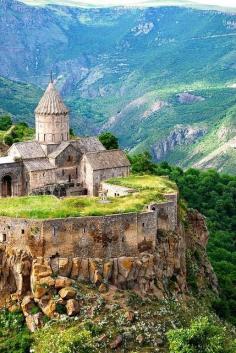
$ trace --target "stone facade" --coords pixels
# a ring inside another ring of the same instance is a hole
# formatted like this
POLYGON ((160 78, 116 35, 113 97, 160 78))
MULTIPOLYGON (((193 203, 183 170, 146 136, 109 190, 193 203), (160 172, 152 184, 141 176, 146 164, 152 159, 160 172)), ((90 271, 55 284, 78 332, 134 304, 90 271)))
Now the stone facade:
POLYGON ((61 99, 52 82, 51 82, 35 111, 36 141, 23 142, 14 144, 8 151, 8 156, 0 158, 0 197, 45 194, 53 194, 57 196, 76 195, 87 194, 92 196, 97 195, 102 181, 117 176, 127 176, 129 173, 130 164, 124 152, 120 150, 107 151, 96 137, 81 138, 74 140, 69 140, 69 120, 68 111, 61 99))
POLYGON ((0 217, 0 243, 9 245, 10 247, 30 253, 32 257, 75 257, 85 258, 89 257, 110 258, 124 256, 135 256, 144 251, 152 252, 156 245, 158 229, 173 231, 177 228, 177 212, 176 203, 170 201, 165 203, 153 205, 148 206, 147 211, 139 213, 132 213, 103 216, 83 217, 60 219, 38 220, 20 219, 16 219, 5 217, 0 217))

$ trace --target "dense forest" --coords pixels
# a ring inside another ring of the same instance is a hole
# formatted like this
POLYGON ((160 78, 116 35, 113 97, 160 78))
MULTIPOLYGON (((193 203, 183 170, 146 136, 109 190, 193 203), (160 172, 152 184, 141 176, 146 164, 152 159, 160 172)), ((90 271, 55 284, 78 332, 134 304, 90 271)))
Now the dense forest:
POLYGON ((131 156, 132 170, 135 173, 149 173, 159 175, 166 175, 176 182, 179 188, 181 198, 187 202, 188 207, 197 209, 206 216, 209 230, 210 231, 208 249, 208 255, 219 280, 220 292, 220 299, 213 303, 213 307, 219 316, 230 321, 236 325, 236 176, 223 174, 220 174, 214 170, 203 171, 195 169, 189 169, 185 171, 178 167, 171 166, 165 162, 158 164, 153 163, 151 157, 148 153, 143 153, 131 156))

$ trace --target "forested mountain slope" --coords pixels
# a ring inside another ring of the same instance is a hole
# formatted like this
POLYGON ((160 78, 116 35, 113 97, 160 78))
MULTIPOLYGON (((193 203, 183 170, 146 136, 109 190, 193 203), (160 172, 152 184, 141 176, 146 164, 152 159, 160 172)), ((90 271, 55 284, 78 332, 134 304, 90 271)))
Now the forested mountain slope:
POLYGON ((235 134, 236 74, 236 14, 174 7, 135 9, 112 8, 108 9, 84 9, 59 6, 33 7, 10 0, 0 0, 0 30, 6 34, 0 38, 0 50, 5 52, 0 57, 0 74, 14 80, 25 81, 45 88, 51 68, 59 86, 71 109, 73 126, 80 135, 96 134, 103 130, 111 130, 119 137, 123 147, 133 151, 150 150, 156 160, 167 160, 185 167, 192 165, 203 167, 211 167, 230 172, 236 172, 234 141, 235 134))

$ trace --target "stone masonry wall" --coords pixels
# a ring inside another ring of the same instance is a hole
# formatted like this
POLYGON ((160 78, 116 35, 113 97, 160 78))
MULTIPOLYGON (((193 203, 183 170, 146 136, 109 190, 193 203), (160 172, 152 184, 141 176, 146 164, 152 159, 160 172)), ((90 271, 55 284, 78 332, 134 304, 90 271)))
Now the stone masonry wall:
POLYGON ((66 257, 89 257, 110 258, 122 256, 135 256, 141 252, 146 251, 152 252, 156 244, 156 239, 157 229, 170 230, 174 231, 177 226, 177 214, 175 211, 175 204, 171 202, 160 204, 148 206, 147 212, 122 214, 103 216, 79 217, 75 218, 43 220, 16 219, 5 217, 0 217, 0 244, 7 244, 14 248, 25 250, 33 256, 53 257, 57 256, 66 257))

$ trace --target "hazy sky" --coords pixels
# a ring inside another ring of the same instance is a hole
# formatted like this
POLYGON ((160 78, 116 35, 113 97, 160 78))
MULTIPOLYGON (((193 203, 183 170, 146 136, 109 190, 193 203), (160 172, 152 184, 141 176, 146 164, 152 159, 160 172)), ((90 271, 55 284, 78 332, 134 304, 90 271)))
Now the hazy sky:
POLYGON ((120 5, 132 6, 139 5, 146 5, 154 6, 160 4, 189 4, 193 4, 214 5, 219 6, 236 8, 236 0, 179 0, 50 0, 20 0, 29 4, 40 4, 49 3, 53 4, 57 3, 60 4, 60 3, 80 6, 87 5, 103 6, 120 5))

